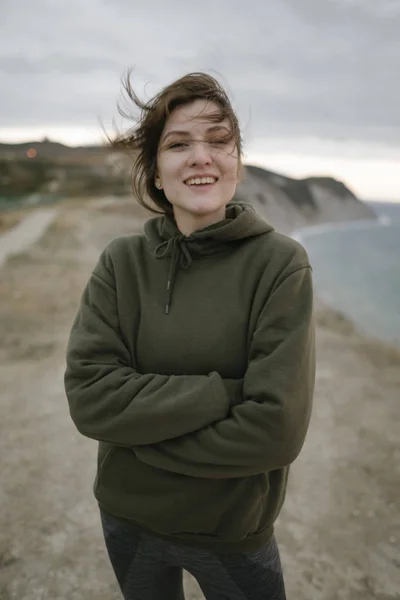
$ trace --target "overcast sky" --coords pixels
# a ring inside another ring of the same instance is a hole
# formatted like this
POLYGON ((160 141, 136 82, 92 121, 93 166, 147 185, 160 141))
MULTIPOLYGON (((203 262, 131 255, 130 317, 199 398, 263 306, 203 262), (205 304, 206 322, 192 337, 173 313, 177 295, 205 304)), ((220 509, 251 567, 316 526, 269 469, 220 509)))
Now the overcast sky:
POLYGON ((148 98, 162 86, 189 71, 204 70, 218 76, 229 92, 241 121, 247 154, 250 160, 295 175, 326 171, 344 180, 363 196, 400 197, 400 0, 154 0, 0 0, 0 142, 47 136, 69 143, 89 143, 101 136, 99 119, 109 124, 117 115, 116 106, 122 73, 130 66, 134 67, 134 85, 141 96, 148 98))

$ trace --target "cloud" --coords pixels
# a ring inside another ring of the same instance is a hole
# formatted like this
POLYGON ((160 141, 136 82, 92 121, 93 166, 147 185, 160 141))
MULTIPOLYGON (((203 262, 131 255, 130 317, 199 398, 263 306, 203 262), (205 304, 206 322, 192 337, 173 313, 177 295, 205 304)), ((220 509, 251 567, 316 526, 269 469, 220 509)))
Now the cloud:
POLYGON ((254 140, 271 137, 311 137, 394 144, 400 139, 400 114, 398 108, 400 93, 400 3, 396 0, 271 0, 264 2, 257 0, 204 0, 197 4, 181 0, 93 0, 64 2, 52 0, 2 0, 2 18, 0 36, 0 77, 3 91, 0 100, 0 127, 13 127, 55 124, 76 126, 94 124, 98 116, 107 121, 115 116, 121 75, 128 66, 135 66, 135 83, 140 94, 147 97, 186 71, 205 70, 218 74, 230 92, 248 137, 254 140))
POLYGON ((81 74, 89 73, 98 71, 102 72, 106 71, 110 71, 114 72, 118 65, 116 61, 110 58, 105 57, 83 56, 71 56, 54 53, 36 59, 22 54, 9 55, 0 57, 0 70, 9 75, 29 75, 44 74, 48 75, 61 73, 68 75, 81 74))

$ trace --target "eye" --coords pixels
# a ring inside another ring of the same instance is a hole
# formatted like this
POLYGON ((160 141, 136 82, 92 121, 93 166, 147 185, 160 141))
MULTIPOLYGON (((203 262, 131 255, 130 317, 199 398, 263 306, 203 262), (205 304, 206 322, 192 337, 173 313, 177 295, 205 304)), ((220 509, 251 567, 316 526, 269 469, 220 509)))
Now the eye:
POLYGON ((231 138, 223 137, 225 138, 218 138, 210 140, 210 142, 209 143, 215 146, 223 146, 228 144, 231 140, 231 138))
POLYGON ((169 149, 181 149, 188 146, 188 144, 184 142, 173 142, 173 143, 169 145, 169 149))

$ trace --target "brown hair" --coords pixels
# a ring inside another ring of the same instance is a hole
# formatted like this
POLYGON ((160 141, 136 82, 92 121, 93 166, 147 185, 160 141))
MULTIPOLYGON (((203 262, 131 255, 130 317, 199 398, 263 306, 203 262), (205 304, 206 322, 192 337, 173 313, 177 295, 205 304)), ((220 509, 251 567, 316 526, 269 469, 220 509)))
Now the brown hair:
MULTIPOLYGON (((197 99, 204 99, 216 103, 221 109, 214 114, 210 115, 210 119, 220 122, 226 118, 229 120, 239 157, 239 166, 241 168, 242 140, 238 121, 227 94, 219 82, 213 76, 203 73, 190 73, 177 80, 163 89, 155 96, 145 103, 140 100, 132 88, 131 81, 131 71, 128 71, 122 82, 127 98, 133 102, 141 111, 140 116, 135 125, 125 133, 117 133, 114 139, 110 139, 111 147, 133 151, 135 156, 132 174, 132 188, 137 201, 145 208, 158 214, 173 214, 172 206, 162 190, 157 189, 155 185, 158 145, 166 121, 169 115, 176 107, 191 103, 197 99), (146 203, 146 197, 150 198, 155 206, 146 203)), ((119 104, 118 109, 123 118, 134 118, 123 110, 119 104)))

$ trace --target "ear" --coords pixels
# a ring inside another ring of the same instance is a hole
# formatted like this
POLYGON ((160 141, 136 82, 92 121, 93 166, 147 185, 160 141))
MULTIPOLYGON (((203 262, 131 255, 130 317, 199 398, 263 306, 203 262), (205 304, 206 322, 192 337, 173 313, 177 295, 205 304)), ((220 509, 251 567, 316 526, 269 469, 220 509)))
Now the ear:
POLYGON ((161 188, 162 190, 162 185, 160 180, 159 177, 156 176, 155 179, 155 184, 156 188, 160 190, 161 188))

